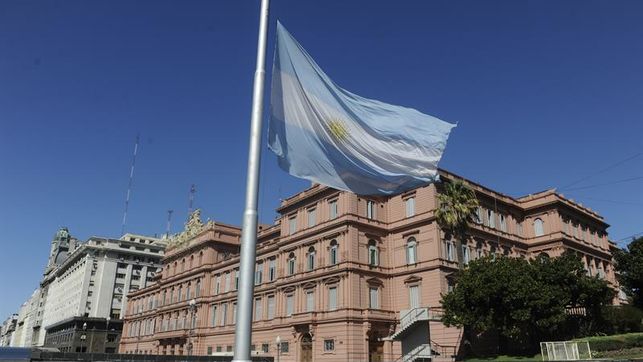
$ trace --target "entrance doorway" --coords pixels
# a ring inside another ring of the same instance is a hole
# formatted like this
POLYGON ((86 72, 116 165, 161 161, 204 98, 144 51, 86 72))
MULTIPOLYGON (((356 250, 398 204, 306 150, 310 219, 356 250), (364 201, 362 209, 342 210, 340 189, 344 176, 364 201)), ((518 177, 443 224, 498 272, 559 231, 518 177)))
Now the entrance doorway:
POLYGON ((384 341, 372 340, 373 339, 369 340, 369 362, 383 362, 384 358, 384 341))
POLYGON ((303 362, 312 362, 313 351, 312 336, 308 333, 304 333, 301 338, 300 349, 300 361, 303 362))

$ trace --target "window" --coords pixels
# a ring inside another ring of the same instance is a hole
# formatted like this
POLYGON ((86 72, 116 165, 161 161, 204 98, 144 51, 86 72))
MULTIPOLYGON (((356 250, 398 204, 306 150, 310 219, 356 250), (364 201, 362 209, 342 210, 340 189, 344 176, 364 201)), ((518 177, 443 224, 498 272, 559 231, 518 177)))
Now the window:
POLYGON ((377 248, 375 240, 370 240, 368 244, 368 256, 369 260, 368 261, 369 265, 374 266, 378 266, 379 262, 379 255, 378 248, 377 248))
POLYGON ((276 278, 276 260, 275 258, 271 258, 269 261, 269 281, 274 281, 276 278))
POLYGON ((415 197, 410 197, 405 200, 406 212, 406 217, 411 217, 415 215, 415 197))
POLYGON ((233 325, 234 324, 236 323, 237 309, 237 305, 238 304, 234 303, 232 305, 233 310, 232 321, 233 325))
POLYGON ((369 308, 374 309, 379 309, 379 289, 376 287, 369 287, 369 308))
POLYGON ((189 300, 191 297, 191 285, 189 282, 186 289, 186 300, 189 300))
POLYGON ((314 247, 310 247, 308 251, 307 258, 307 270, 310 271, 314 270, 315 266, 315 251, 314 247))
POLYGON ((286 296, 286 316, 292 316, 292 315, 294 311, 294 295, 292 294, 290 294, 286 296))
POLYGON ((228 304, 226 303, 222 305, 222 313, 221 326, 223 326, 226 324, 227 318, 228 304))
POLYGON ((408 287, 409 293, 409 308, 411 309, 415 308, 419 308, 420 303, 419 302, 419 286, 417 285, 412 285, 408 287))
POLYGON ((217 325, 217 306, 215 305, 214 304, 211 308, 211 326, 216 327, 217 325))
POLYGON ((337 218, 338 214, 338 207, 337 200, 331 200, 333 201, 329 201, 329 213, 330 219, 332 219, 337 218))
POLYGON ((255 273, 255 285, 258 285, 262 283, 263 266, 263 262, 260 262, 256 264, 255 273))
POLYGON ((495 218, 495 212, 492 210, 487 210, 488 224, 489 227, 494 228, 496 227, 495 218))
POLYGON ((254 320, 261 320, 263 316, 262 315, 263 312, 262 307, 262 299, 260 298, 256 298, 255 301, 255 307, 254 312, 255 310, 254 316, 254 320))
POLYGON ((328 309, 332 311, 337 309, 337 287, 330 287, 328 290, 328 309))
POLYGON ((295 274, 295 263, 296 261, 295 254, 291 252, 289 255, 287 265, 288 275, 292 275, 295 274))
POLYGON ((226 272, 225 275, 225 281, 224 290, 225 292, 229 292, 230 290, 230 272, 226 272))
POLYGON ((407 264, 415 264, 417 261, 417 243, 415 238, 412 237, 408 239, 406 247, 406 258, 407 264))
POLYGON ((481 224, 483 223, 483 212, 482 207, 478 206, 476 209, 476 217, 474 220, 476 223, 481 224))
POLYGON ((367 200, 366 211, 366 215, 368 219, 374 219, 375 217, 375 204, 373 201, 369 200, 367 200))
POLYGON ((235 290, 238 290, 239 286, 239 270, 237 269, 234 270, 235 276, 235 290))
POLYGON ((263 345, 262 343, 262 352, 264 353, 268 353, 269 351, 269 344, 264 343, 263 345))
POLYGON ((535 236, 540 236, 544 235, 544 224, 542 220, 543 219, 537 218, 534 221, 534 232, 535 236))
POLYGON ((308 227, 312 227, 316 225, 316 208, 312 207, 314 208, 310 208, 307 210, 308 226, 308 227))
POLYGON ((334 339, 325 339, 324 342, 324 351, 328 352, 333 351, 334 351, 334 339))
POLYGON ((178 297, 177 301, 181 301, 183 296, 182 291, 182 286, 179 286, 178 291, 178 297))
POLYGON ((268 319, 273 319, 275 315, 275 297, 273 296, 269 296, 267 297, 268 311, 268 319))
POLYGON ((199 278, 196 283, 196 297, 200 297, 201 295, 201 281, 199 278))
POLYGON ((332 240, 330 244, 329 255, 329 261, 330 265, 334 265, 338 263, 338 244, 336 240, 332 240))
POLYGON ((522 236, 523 234, 523 227, 521 221, 516 219, 516 231, 519 236, 522 236))
POLYGON ((500 230, 506 232, 507 230, 506 218, 505 215, 501 214, 499 214, 499 218, 500 230))
POLYGON ((215 295, 220 293, 221 277, 221 275, 217 275, 215 281, 215 295))
POLYGON ((315 307, 314 302, 314 291, 310 290, 309 290, 307 291, 306 292, 306 311, 309 312, 313 312, 315 307))
POLYGON ((289 217, 289 234, 291 235, 295 233, 297 228, 296 215, 293 215, 289 217))
POLYGON ((470 255, 469 246, 466 245, 462 245, 463 261, 463 262, 465 265, 469 263, 470 259, 470 255))
POLYGON ((288 353, 289 351, 289 343, 287 342, 283 342, 283 340, 280 344, 280 351, 283 353, 288 353))
POLYGON ((445 256, 448 261, 455 261, 455 250, 453 241, 445 241, 445 256))
POLYGON ((207 355, 211 355, 213 350, 212 346, 208 346, 207 349, 207 355))

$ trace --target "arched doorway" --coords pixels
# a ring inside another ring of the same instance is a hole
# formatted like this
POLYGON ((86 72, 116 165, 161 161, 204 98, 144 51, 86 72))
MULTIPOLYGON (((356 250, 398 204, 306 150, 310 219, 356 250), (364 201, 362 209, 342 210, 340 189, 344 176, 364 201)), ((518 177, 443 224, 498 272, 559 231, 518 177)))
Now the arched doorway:
POLYGON ((300 347, 300 362, 312 362, 313 358, 313 349, 312 336, 308 333, 304 333, 301 338, 300 347))

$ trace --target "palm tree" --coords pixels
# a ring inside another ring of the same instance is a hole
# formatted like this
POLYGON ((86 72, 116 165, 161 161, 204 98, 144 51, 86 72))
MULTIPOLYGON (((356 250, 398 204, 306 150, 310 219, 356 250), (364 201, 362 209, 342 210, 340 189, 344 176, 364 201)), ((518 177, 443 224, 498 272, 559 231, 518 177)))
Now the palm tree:
POLYGON ((463 267, 463 257, 462 244, 466 241, 469 222, 474 222, 477 218, 477 209, 479 204, 474 191, 463 182, 459 180, 449 182, 445 182, 443 192, 438 194, 439 206, 435 214, 438 225, 448 234, 456 238, 456 250, 459 265, 463 267))

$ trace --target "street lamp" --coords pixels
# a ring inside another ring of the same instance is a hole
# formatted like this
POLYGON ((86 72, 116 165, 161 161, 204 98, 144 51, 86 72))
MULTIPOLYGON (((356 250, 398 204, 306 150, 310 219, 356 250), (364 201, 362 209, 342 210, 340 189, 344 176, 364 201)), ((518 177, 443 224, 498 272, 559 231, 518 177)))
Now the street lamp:
POLYGON ((194 326, 196 307, 196 300, 192 298, 189 302, 189 308, 191 317, 190 322, 190 326, 188 338, 188 355, 192 355, 193 347, 193 340, 194 326))
POLYGON ((281 339, 279 335, 276 337, 277 355, 277 362, 279 362, 280 358, 281 343, 281 339))
POLYGON ((81 342, 82 340, 81 347, 81 353, 83 352, 82 349, 84 346, 86 349, 86 336, 87 324, 85 321, 82 326, 83 332, 83 333, 81 336, 81 342))

